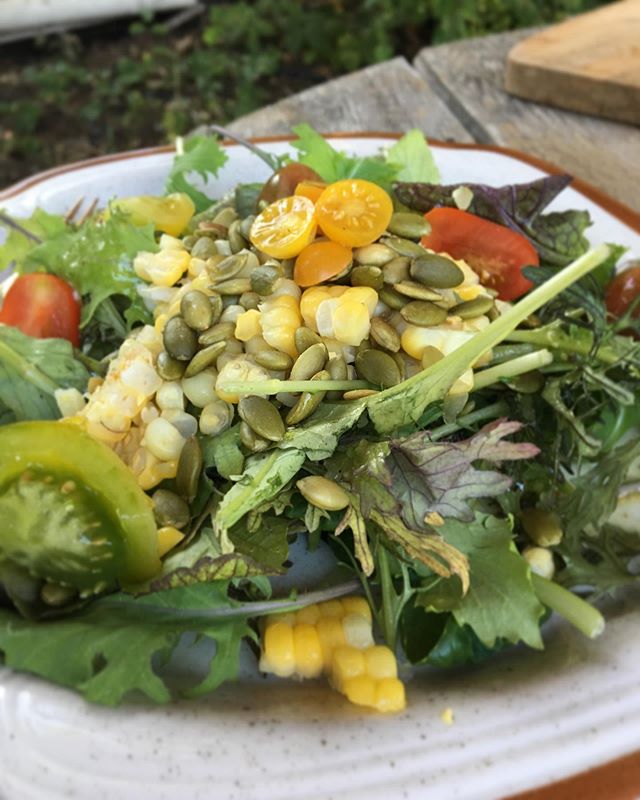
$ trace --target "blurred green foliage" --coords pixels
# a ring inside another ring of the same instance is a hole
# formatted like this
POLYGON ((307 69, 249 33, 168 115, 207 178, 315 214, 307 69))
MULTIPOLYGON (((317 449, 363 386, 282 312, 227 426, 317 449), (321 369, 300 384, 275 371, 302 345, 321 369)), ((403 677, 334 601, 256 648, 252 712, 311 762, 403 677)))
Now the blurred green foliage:
POLYGON ((206 121, 222 123, 313 84, 400 54, 411 57, 424 45, 549 22, 604 4, 603 0, 296 0, 255 0, 251 2, 210 3, 205 15, 173 31, 147 17, 123 29, 96 29, 81 37, 72 33, 31 45, 6 48, 0 57, 0 185, 50 165, 110 151, 161 143, 206 121))

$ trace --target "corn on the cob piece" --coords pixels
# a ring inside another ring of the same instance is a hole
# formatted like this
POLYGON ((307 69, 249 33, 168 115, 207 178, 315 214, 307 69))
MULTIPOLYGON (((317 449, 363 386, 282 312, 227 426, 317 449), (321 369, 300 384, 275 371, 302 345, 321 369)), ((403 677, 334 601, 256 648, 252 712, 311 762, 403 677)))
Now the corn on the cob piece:
POLYGON ((398 711, 405 707, 404 686, 398 678, 395 655, 388 647, 373 644, 371 609, 363 597, 346 597, 308 606, 297 612, 269 616, 262 621, 263 629, 260 669, 281 677, 316 678, 323 674, 327 675, 332 686, 354 703, 374 708, 380 711, 398 711))

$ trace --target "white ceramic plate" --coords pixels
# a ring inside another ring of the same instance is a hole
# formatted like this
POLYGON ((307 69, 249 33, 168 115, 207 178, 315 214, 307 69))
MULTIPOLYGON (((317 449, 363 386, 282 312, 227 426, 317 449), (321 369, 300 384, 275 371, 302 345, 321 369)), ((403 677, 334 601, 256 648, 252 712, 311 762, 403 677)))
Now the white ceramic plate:
MULTIPOLYGON (((133 703, 114 710, 90 706, 75 694, 27 676, 0 669, 0 800, 57 800, 72 797, 110 800, 208 798, 219 800, 300 800, 418 798, 497 798, 551 782, 634 751, 640 742, 640 638, 640 594, 632 592, 608 610, 607 632, 597 641, 586 640, 562 622, 553 620, 544 633, 548 648, 542 653, 516 648, 479 667, 444 673, 425 669, 408 683, 408 710, 394 717, 376 716, 351 706, 321 683, 289 683, 252 678, 224 687, 208 699, 158 707, 133 703), (439 715, 448 706, 454 711, 455 723, 447 727, 439 715)), ((106 201, 114 195, 160 192, 172 157, 165 150, 113 157, 57 170, 0 193, 0 204, 15 215, 27 215, 38 205, 55 212, 66 210, 81 196, 106 201)), ((486 150, 434 146, 444 182, 483 182, 495 185, 531 180, 545 173, 541 168, 512 155, 486 150)), ((611 241, 626 244, 640 256, 640 220, 587 189, 590 196, 569 188, 553 203, 553 208, 588 208, 595 223, 589 232, 592 242, 611 241)), ((214 189, 217 195, 241 181, 264 180, 269 170, 241 147, 230 147, 230 159, 214 189)), ((357 154, 370 154, 390 141, 382 135, 342 138, 337 144, 357 154)), ((280 153, 288 146, 283 141, 266 147, 280 153)))

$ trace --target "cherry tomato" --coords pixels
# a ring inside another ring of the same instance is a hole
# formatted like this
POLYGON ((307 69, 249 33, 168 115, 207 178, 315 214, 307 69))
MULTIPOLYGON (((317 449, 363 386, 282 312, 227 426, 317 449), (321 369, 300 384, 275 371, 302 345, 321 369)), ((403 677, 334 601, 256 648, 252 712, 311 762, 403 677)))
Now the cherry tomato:
POLYGON ((348 179, 329 184, 316 203, 316 213, 318 224, 326 236, 333 241, 348 247, 359 247, 372 243, 385 231, 393 213, 393 205, 390 197, 382 188, 370 182, 358 179, 348 179))
POLYGON ((319 284, 338 275, 350 265, 352 258, 352 253, 351 249, 332 241, 312 242, 298 256, 295 263, 293 277, 295 282, 301 287, 307 287, 319 284))
POLYGON ((162 197, 144 195, 115 199, 110 202, 110 209, 119 211, 129 216, 131 223, 137 226, 143 226, 149 223, 153 223, 156 229, 173 236, 177 236, 182 233, 195 213, 195 206, 189 195, 182 193, 175 193, 162 197))
POLYGON ((277 170, 266 182, 257 200, 271 203, 278 199, 293 195, 298 184, 303 181, 318 181, 323 182, 321 176, 311 168, 303 164, 296 162, 291 162, 277 170))
POLYGON ((26 334, 38 338, 65 338, 77 347, 80 342, 79 328, 81 309, 80 299, 72 287, 59 277, 44 273, 33 273, 18 277, 8 290, 0 310, 0 323, 16 327, 26 334))
POLYGON ((270 256, 283 259, 295 257, 314 239, 317 227, 314 205, 308 198, 300 196, 290 196, 275 201, 265 208, 256 218, 250 230, 250 241, 259 249, 270 256))
MULTIPOLYGON (((624 315, 633 301, 640 295, 640 264, 628 267, 617 274, 609 284, 607 288, 605 298, 606 306, 610 313, 618 318, 624 315)), ((633 312, 634 317, 640 316, 640 304, 633 312)))
POLYGON ((431 233, 423 237, 420 243, 436 252, 443 252, 456 259, 463 259, 478 275, 483 285, 498 291, 500 300, 512 301, 526 293, 534 285, 522 275, 522 268, 530 265, 539 266, 539 257, 535 248, 526 237, 506 227, 458 209, 444 207, 432 209, 424 215, 431 225, 431 233))
POLYGON ((295 195, 304 196, 311 200, 312 202, 316 203, 319 198, 328 185, 324 181, 318 181, 304 180, 297 185, 294 192, 295 195))

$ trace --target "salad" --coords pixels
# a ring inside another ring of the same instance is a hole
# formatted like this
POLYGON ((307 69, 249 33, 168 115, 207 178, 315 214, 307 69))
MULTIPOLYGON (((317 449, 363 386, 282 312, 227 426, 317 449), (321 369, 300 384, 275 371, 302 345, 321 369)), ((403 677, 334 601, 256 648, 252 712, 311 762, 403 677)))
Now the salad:
POLYGON ((376 157, 356 158, 337 150, 308 125, 298 125, 289 155, 276 156, 241 140, 273 172, 266 183, 245 184, 215 198, 215 179, 228 157, 214 135, 180 140, 163 196, 118 197, 79 222, 38 209, 26 220, 0 213, 7 235, 0 249, 0 269, 11 267, 0 306, 0 647, 3 664, 75 689, 92 702, 113 705, 137 692, 160 704, 177 695, 166 667, 179 647, 215 642, 207 670, 179 693, 197 697, 238 676, 241 653, 249 653, 261 671, 283 678, 323 678, 351 702, 382 711, 399 711, 406 703, 403 679, 412 664, 447 668, 480 661, 517 642, 542 649, 541 627, 554 610, 591 638, 605 627, 594 600, 637 581, 640 548, 631 483, 639 478, 640 269, 615 242, 589 247, 587 212, 546 210, 571 179, 560 175, 498 188, 477 184, 443 185, 424 135, 414 129, 376 157), (286 578, 320 562, 331 564, 311 592, 286 578))

